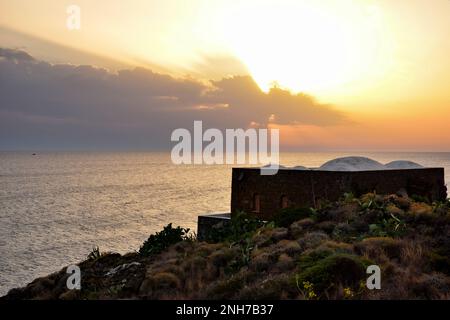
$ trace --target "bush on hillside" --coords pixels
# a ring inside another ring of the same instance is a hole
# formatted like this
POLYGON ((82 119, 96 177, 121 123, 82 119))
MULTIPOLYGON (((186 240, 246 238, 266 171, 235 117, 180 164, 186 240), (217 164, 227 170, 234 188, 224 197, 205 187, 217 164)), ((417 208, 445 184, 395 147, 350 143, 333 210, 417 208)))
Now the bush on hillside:
POLYGON ((154 234, 150 235, 148 239, 144 242, 139 251, 140 254, 144 256, 149 256, 155 254, 161 253, 165 249, 174 244, 186 240, 190 240, 191 238, 189 234, 190 229, 186 228, 182 228, 179 226, 173 228, 171 223, 163 228, 163 230, 154 234))
POLYGON ((312 209, 307 207, 304 207, 300 208, 287 208, 282 210, 273 217, 273 220, 276 226, 281 227, 288 227, 293 223, 297 221, 301 220, 305 218, 311 217, 314 213, 312 209))

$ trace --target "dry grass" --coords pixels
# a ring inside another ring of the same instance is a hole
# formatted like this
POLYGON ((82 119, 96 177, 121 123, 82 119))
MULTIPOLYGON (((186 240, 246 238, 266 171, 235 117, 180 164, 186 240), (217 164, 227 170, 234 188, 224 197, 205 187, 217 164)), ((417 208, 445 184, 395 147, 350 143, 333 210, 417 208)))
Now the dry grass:
POLYGON ((171 299, 395 299, 450 299, 450 209, 448 204, 429 204, 394 195, 383 196, 371 193, 357 199, 349 198, 318 210, 315 215, 292 223, 288 228, 278 228, 268 225, 253 231, 240 241, 222 241, 218 243, 184 241, 173 245, 163 252, 153 257, 141 257, 137 254, 121 255, 107 254, 94 261, 86 261, 80 264, 84 274, 84 287, 78 295, 70 294, 63 286, 67 277, 64 270, 51 276, 38 279, 24 289, 14 289, 7 298, 45 299, 54 298, 68 299, 129 298, 171 299), (368 264, 378 264, 382 273, 382 290, 369 290, 364 286, 366 274, 362 268, 368 264), (112 277, 105 277, 107 271, 121 264, 136 261, 141 263, 137 270, 112 277), (307 291, 297 279, 308 280, 307 291), (118 286, 123 280, 126 286, 118 286))

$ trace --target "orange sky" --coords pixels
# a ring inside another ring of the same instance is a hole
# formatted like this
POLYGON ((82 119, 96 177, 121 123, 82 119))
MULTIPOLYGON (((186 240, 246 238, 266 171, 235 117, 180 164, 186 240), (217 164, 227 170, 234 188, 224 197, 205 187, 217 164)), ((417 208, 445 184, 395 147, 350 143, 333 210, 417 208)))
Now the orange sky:
POLYGON ((250 74, 262 90, 267 92, 274 83, 294 93, 305 92, 346 115, 350 121, 344 124, 326 125, 282 125, 282 144, 293 148, 302 147, 338 149, 419 150, 450 151, 450 127, 447 123, 450 116, 450 0, 376 0, 242 1, 198 1, 98 0, 56 1, 0 0, 0 40, 3 46, 23 49, 39 59, 59 63, 92 64, 114 70, 142 66, 178 77, 216 80, 232 75, 250 74), (81 30, 69 31, 65 26, 66 8, 71 3, 81 7, 81 30))

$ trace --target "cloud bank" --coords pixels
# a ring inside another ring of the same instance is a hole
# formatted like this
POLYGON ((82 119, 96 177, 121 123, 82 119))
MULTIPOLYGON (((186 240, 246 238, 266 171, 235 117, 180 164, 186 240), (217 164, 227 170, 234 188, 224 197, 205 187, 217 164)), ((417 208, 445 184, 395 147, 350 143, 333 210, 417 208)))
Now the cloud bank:
POLYGON ((261 90, 250 76, 235 76, 216 81, 203 81, 193 78, 177 78, 142 68, 121 70, 116 73, 89 65, 53 64, 37 60, 23 50, 0 48, 0 149, 167 149, 171 146, 170 135, 175 128, 192 128, 193 120, 202 120, 205 128, 246 128, 252 125, 266 126, 269 122, 284 125, 303 125, 326 126, 342 124, 347 121, 344 115, 327 105, 321 104, 306 94, 294 94, 278 88, 273 88, 267 94, 261 90))

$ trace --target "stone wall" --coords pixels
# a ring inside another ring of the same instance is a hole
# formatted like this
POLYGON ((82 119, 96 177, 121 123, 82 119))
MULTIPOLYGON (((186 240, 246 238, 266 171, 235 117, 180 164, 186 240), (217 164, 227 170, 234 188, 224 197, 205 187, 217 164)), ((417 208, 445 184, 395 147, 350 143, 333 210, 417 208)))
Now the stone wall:
POLYGON ((355 196, 374 191, 380 194, 390 194, 395 193, 401 189, 405 189, 409 195, 416 195, 424 197, 432 201, 439 200, 445 200, 447 196, 443 168, 431 168, 373 171, 362 171, 352 172, 309 170, 279 170, 276 175, 260 175, 260 168, 233 168, 232 183, 231 209, 232 213, 239 211, 255 212, 255 197, 259 197, 260 209, 258 215, 265 219, 282 209, 282 198, 287 201, 290 207, 315 206, 322 200, 334 201, 339 199, 345 192, 352 192, 355 196))

